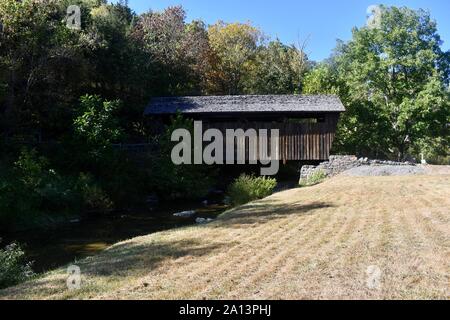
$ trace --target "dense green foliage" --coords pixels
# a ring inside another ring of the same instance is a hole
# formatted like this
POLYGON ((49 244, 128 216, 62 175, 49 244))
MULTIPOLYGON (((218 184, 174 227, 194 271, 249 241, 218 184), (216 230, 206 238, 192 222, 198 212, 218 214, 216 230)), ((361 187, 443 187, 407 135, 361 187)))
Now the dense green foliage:
POLYGON ((57 138, 70 127, 80 95, 96 94, 110 101, 121 100, 125 107, 120 111, 121 122, 130 137, 142 137, 142 109, 152 96, 214 94, 230 94, 280 92, 286 93, 298 91, 306 66, 307 58, 298 48, 285 46, 277 41, 267 44, 263 41, 262 32, 248 24, 220 22, 208 27, 201 21, 185 22, 186 16, 182 7, 171 7, 162 12, 148 12, 138 15, 131 11, 124 1, 114 4, 108 4, 103 0, 79 0, 75 1, 35 0, 5 0, 0 3, 0 17, 3 27, 0 37, 0 94, 2 135, 33 134, 40 133, 46 138, 57 138), (68 4, 81 6, 81 30, 68 29, 64 21, 68 4), (282 75, 283 79, 276 79, 277 75, 282 75))
POLYGON ((308 66, 307 56, 300 49, 277 42, 267 42, 261 31, 249 24, 219 22, 211 27, 200 21, 186 22, 186 15, 182 7, 171 7, 161 12, 150 11, 139 15, 133 12, 124 0, 112 5, 104 0, 44 0, 0 1, 0 20, 2 27, 0 34, 0 144, 2 151, 0 158, 0 220, 2 229, 45 225, 79 212, 96 211, 141 205, 148 195, 155 194, 164 199, 203 197, 212 186, 214 172, 200 166, 175 166, 170 160, 170 130, 180 125, 192 126, 188 121, 177 118, 172 125, 162 131, 151 121, 144 122, 142 110, 152 96, 213 94, 274 93, 299 93, 303 76, 308 66), (119 148, 122 143, 150 143, 155 143, 155 148, 137 159, 119 148), (68 5, 78 5, 81 10, 81 29, 68 28, 65 21, 68 5))
POLYGON ((228 191, 228 196, 230 200, 233 205, 241 205, 249 202, 254 200, 261 199, 270 195, 273 191, 277 184, 276 180, 272 178, 264 177, 257 177, 250 175, 242 174, 229 186, 228 191))
POLYGON ((173 130, 182 128, 187 129, 193 137, 193 120, 185 119, 179 114, 172 118, 170 124, 162 135, 158 137, 159 152, 149 155, 148 180, 152 184, 150 188, 156 192, 162 199, 170 200, 179 198, 188 199, 196 199, 205 196, 213 186, 214 178, 216 174, 213 169, 198 165, 185 165, 187 164, 177 165, 173 164, 171 157, 172 147, 178 142, 172 142, 171 137, 173 130))
POLYGON ((108 147, 112 143, 118 140, 121 134, 121 130, 118 124, 117 118, 114 114, 118 108, 119 102, 102 101, 102 99, 98 96, 83 96, 81 99, 80 109, 78 111, 79 115, 74 120, 75 133, 89 145, 96 149, 102 149, 108 147))
MULTIPOLYGON (((209 26, 201 21, 187 22, 185 11, 180 7, 171 7, 161 12, 134 13, 124 0, 111 4, 104 0, 1 0, 0 5, 0 168, 0 229, 46 224, 75 213, 132 207, 143 203, 147 196, 155 194, 166 199, 203 197, 212 185, 213 172, 200 166, 175 166, 170 160, 170 130, 176 126, 191 126, 189 121, 176 118, 170 127, 163 129, 151 119, 143 120, 142 111, 152 96, 220 94, 261 94, 334 93, 339 95, 347 108, 339 127, 335 145, 336 151, 376 157, 403 158, 422 154, 435 161, 445 161, 449 144, 449 53, 441 50, 435 23, 426 12, 393 7, 383 9, 380 27, 354 29, 352 41, 339 44, 333 58, 313 68, 301 45, 287 45, 267 38, 262 31, 248 23, 226 23, 221 21, 209 26), (155 143, 155 148, 138 159, 120 148, 125 143, 155 143), (81 6, 81 30, 68 29, 65 19, 68 5, 81 6)), ((261 197, 258 190, 235 197, 261 197)))
POLYGON ((103 191, 89 174, 82 173, 77 176, 62 175, 50 166, 47 158, 38 155, 35 150, 23 149, 17 161, 11 166, 2 168, 0 186, 0 229, 6 229, 18 226, 24 228, 39 225, 45 226, 57 222, 66 216, 93 209, 106 209, 111 206, 111 202, 103 191))
POLYGON ((419 159, 422 152, 427 158, 435 158, 441 155, 445 156, 449 151, 450 139, 448 123, 450 122, 450 94, 449 90, 450 72, 450 52, 443 52, 440 47, 441 41, 436 28, 436 24, 424 10, 415 11, 407 8, 382 7, 378 26, 357 28, 353 29, 353 38, 347 43, 339 43, 334 56, 328 61, 318 66, 306 76, 304 85, 305 93, 334 93, 339 95, 347 108, 340 124, 336 146, 338 151, 362 155, 400 159, 411 157, 419 159))
POLYGON ((17 284, 30 278, 33 276, 33 272, 31 268, 31 263, 25 261, 25 255, 23 251, 17 243, 13 243, 9 245, 2 249, 0 247, 0 289, 17 284))

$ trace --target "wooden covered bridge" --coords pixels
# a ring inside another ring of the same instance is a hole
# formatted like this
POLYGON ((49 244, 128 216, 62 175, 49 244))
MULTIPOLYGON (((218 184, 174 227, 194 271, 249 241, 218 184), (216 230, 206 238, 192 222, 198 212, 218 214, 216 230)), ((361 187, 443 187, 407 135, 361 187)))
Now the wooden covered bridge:
MULTIPOLYGON (((345 108, 337 96, 327 95, 243 95, 239 96, 209 96, 187 97, 175 97, 153 98, 145 111, 145 115, 160 119, 166 122, 176 113, 180 113, 193 120, 203 120, 203 129, 214 128, 221 130, 225 136, 225 129, 256 129, 279 129, 279 159, 284 162, 293 160, 297 161, 328 160, 340 114, 345 108)), ((246 148, 245 141, 241 147, 246 148)))

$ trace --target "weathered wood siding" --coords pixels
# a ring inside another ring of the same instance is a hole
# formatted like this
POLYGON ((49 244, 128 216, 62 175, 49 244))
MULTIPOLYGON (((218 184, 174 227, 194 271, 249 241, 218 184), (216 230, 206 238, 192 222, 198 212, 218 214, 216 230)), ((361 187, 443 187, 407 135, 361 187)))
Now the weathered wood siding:
MULTIPOLYGON (((225 138, 226 129, 242 129, 246 130, 251 128, 257 131, 261 129, 267 129, 270 135, 270 129, 279 129, 280 138, 279 141, 279 159, 282 161, 297 160, 328 160, 330 154, 330 150, 334 139, 339 115, 335 114, 327 114, 323 122, 311 123, 272 122, 264 121, 233 121, 227 122, 225 121, 203 122, 203 130, 210 128, 215 128, 220 130, 225 138)), ((245 151, 247 161, 248 157, 249 142, 242 139, 236 143, 235 156, 238 148, 245 151)), ((271 142, 269 137, 268 145, 270 154, 270 148, 271 142)))

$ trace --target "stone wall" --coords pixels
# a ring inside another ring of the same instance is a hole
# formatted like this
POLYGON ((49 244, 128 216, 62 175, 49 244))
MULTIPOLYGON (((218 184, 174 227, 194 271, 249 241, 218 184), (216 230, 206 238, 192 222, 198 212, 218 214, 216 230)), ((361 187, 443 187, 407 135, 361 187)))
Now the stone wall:
POLYGON ((308 177, 315 171, 317 166, 309 165, 303 165, 300 170, 300 178, 299 183, 301 183, 308 180, 308 177))
POLYGON ((356 156, 348 155, 335 155, 329 157, 329 161, 323 162, 317 166, 307 165, 302 166, 300 170, 300 183, 305 182, 311 174, 317 171, 321 170, 329 177, 337 175, 345 171, 356 167, 363 166, 377 166, 381 165, 402 166, 406 165, 413 166, 416 164, 409 162, 400 162, 377 160, 370 160, 367 158, 359 158, 359 160, 356 156))

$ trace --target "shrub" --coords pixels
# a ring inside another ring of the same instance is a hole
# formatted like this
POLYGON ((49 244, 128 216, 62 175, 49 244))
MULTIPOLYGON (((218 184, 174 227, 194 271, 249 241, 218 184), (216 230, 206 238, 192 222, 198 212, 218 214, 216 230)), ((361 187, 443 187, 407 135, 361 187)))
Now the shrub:
POLYGON ((229 186, 228 191, 228 195, 232 204, 235 205, 239 205, 247 203, 254 200, 261 199, 270 195, 273 191, 277 184, 276 180, 272 178, 262 177, 257 177, 250 175, 242 174, 229 186))
POLYGON ((51 224, 57 221, 62 221, 70 214, 78 214, 85 209, 95 209, 102 210, 111 207, 111 202, 108 197, 90 175, 82 174, 78 176, 63 175, 51 168, 48 160, 40 155, 34 150, 23 149, 18 160, 11 165, 4 166, 0 174, 0 229, 11 230, 24 229, 51 224))
POLYGON ((74 128, 77 135, 91 145, 96 147, 97 151, 101 150, 102 148, 110 146, 110 144, 120 138, 122 134, 118 119, 116 115, 120 106, 120 101, 110 101, 104 100, 99 96, 85 95, 80 98, 80 107, 78 111, 78 115, 74 120, 74 128))
POLYGON ((0 184, 0 220, 2 229, 19 226, 26 227, 37 224, 41 213, 52 208, 59 209, 58 206, 65 203, 61 198, 68 198, 69 194, 58 174, 54 171, 47 168, 48 164, 46 159, 38 156, 36 151, 33 150, 23 149, 17 161, 12 165, 4 169, 2 176, 2 181, 0 184))
POLYGON ((158 141, 160 150, 156 155, 147 159, 149 180, 151 185, 149 189, 155 190, 161 198, 170 200, 179 198, 184 199, 195 199, 203 197, 207 195, 208 191, 212 188, 216 174, 213 169, 204 165, 190 165, 186 164, 176 165, 171 161, 171 151, 176 142, 171 141, 172 132, 176 129, 185 128, 193 134, 193 121, 178 114, 171 119, 170 125, 165 128, 165 132, 158 137, 158 141))
POLYGON ((301 186, 312 186, 320 183, 327 178, 327 174, 322 170, 317 170, 308 176, 307 180, 300 183, 301 186))
POLYGON ((5 249, 0 249, 0 288, 3 288, 17 284, 26 280, 33 276, 34 274, 31 267, 33 263, 29 262, 25 262, 25 253, 17 243, 13 243, 3 248, 5 249))
POLYGON ((102 189, 102 188, 95 183, 93 178, 90 174, 81 173, 76 183, 75 189, 79 194, 81 198, 84 210, 96 210, 105 211, 113 207, 113 203, 102 189))

